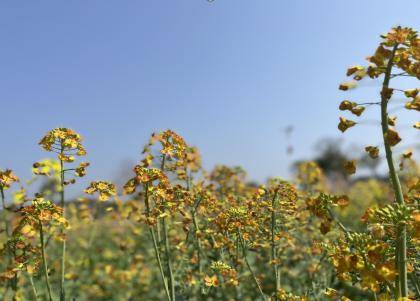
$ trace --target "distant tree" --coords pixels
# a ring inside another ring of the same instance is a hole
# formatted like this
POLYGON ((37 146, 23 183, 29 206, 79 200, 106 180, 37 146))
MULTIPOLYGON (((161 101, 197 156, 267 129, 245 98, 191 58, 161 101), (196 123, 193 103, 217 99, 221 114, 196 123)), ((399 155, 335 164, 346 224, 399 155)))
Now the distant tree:
POLYGON ((347 174, 343 166, 349 159, 341 147, 342 143, 340 139, 325 138, 319 141, 316 146, 317 154, 314 160, 319 166, 323 171, 328 178, 333 181, 339 177, 339 179, 347 179, 347 174))

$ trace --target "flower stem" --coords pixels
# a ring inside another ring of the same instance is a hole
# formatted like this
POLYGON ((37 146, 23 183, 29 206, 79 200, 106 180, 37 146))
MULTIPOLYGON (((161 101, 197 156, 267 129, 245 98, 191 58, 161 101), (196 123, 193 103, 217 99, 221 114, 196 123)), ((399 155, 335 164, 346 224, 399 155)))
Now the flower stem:
POLYGON ((267 301, 267 299, 265 295, 255 274, 247 258, 247 247, 246 247, 241 234, 239 230, 237 234, 239 236, 239 240, 242 246, 243 252, 244 261, 245 261, 247 267, 251 274, 261 296, 264 301, 267 301))
POLYGON ((200 276, 202 273, 201 257, 201 253, 202 251, 200 237, 199 239, 198 232, 200 231, 198 226, 197 219, 195 213, 195 211, 193 211, 192 216, 194 227, 194 231, 196 242, 197 253, 198 259, 198 268, 200 276))
POLYGON ((48 268, 45 253, 45 249, 44 236, 42 223, 43 222, 39 221, 39 230, 41 247, 41 251, 43 266, 44 275, 47 288, 48 295, 49 301, 53 301, 51 289, 48 272, 48 268))
MULTIPOLYGON (((168 301, 171 301, 171 296, 169 292, 165 275, 163 269, 159 253, 159 251, 157 243, 155 234, 152 226, 148 224, 149 231, 151 235, 152 238, 155 255, 158 265, 161 277, 164 287, 164 288, 168 301)), ((146 215, 147 218, 151 217, 150 216, 149 196, 148 191, 148 184, 144 185, 145 195, 146 215)))
MULTIPOLYGON (((7 239, 9 239, 12 235, 9 225, 9 219, 8 214, 9 208, 6 207, 6 204, 4 190, 3 186, 0 186, 0 192, 2 204, 3 213, 5 214, 5 218, 4 222, 5 226, 5 231, 7 239)), ((8 283, 9 283, 13 291, 13 299, 15 299, 18 288, 17 286, 18 278, 18 274, 16 273, 13 278, 14 279, 10 279, 8 283)), ((9 258, 9 264, 11 264, 16 254, 15 250, 14 249, 12 253, 9 249, 10 256, 11 255, 9 258)))
MULTIPOLYGON (((389 173, 395 196, 395 201, 399 204, 404 204, 404 200, 401 186, 392 156, 391 146, 387 140, 388 126, 388 114, 387 109, 388 101, 387 94, 391 77, 391 73, 393 65, 393 60, 399 44, 396 44, 393 49, 386 68, 384 79, 381 92, 381 124, 385 150, 389 173)), ((396 265, 398 273, 397 284, 396 286, 400 297, 407 297, 408 295, 407 273, 406 258, 406 225, 400 225, 397 229, 396 248, 396 252, 395 256, 396 260, 396 265)))
MULTIPOLYGON (((197 261, 198 267, 198 271, 200 278, 202 275, 202 265, 201 260, 202 254, 202 248, 200 238, 198 234, 200 230, 198 224, 196 215, 198 206, 199 206, 202 200, 201 196, 194 204, 192 210, 191 208, 191 213, 194 229, 194 236, 196 241, 197 261)), ((188 174, 188 170, 186 166, 185 168, 186 180, 186 188, 188 192, 190 189, 190 182, 191 178, 188 174)), ((201 287, 200 290, 201 295, 204 295, 204 287, 201 287)))
POLYGON ((271 204, 272 209, 271 216, 271 259, 273 267, 273 273, 275 277, 275 300, 277 300, 276 294, 277 292, 280 288, 280 280, 277 263, 276 249, 275 240, 276 215, 275 212, 275 203, 277 195, 277 191, 276 191, 272 199, 271 204))
POLYGON ((169 277, 169 283, 171 291, 171 295, 172 301, 175 301, 175 286, 173 274, 171 258, 171 255, 169 243, 166 219, 167 218, 163 217, 162 220, 164 239, 164 243, 166 256, 167 262, 167 266, 169 277))
MULTIPOLYGON (((65 275, 65 271, 66 249, 66 244, 65 231, 62 227, 61 231, 63 242, 62 240, 61 261, 61 270, 60 291, 60 301, 65 301, 65 290, 64 285, 65 275)), ((64 190, 64 183, 65 179, 64 174, 64 164, 62 159, 60 159, 60 188, 61 186, 60 193, 60 205, 63 211, 62 215, 64 219, 65 217, 65 204, 64 199, 65 201, 64 190)), ((64 147, 61 147, 61 154, 63 155, 64 151, 64 147)))
MULTIPOLYGON (((203 272, 202 269, 202 247, 199 235, 198 234, 200 230, 199 226, 198 225, 196 214, 197 209, 202 199, 201 197, 195 204, 191 211, 192 218, 194 227, 194 235, 196 242, 197 257, 198 271, 200 278, 203 272)), ((204 293, 204 287, 201 287, 200 292, 202 296, 204 293)))
POLYGON ((28 276, 31 286, 33 295, 34 295, 35 300, 38 300, 38 294, 34 283, 33 278, 31 274, 28 274, 28 276))
MULTIPOLYGON (((169 245, 168 231, 166 221, 166 217, 162 217, 162 226, 165 252, 167 263, 167 269, 169 276, 169 284, 171 292, 171 295, 172 301, 175 301, 175 284, 174 280, 172 264, 171 260, 170 243, 169 245)), ((165 168, 166 156, 164 153, 162 156, 161 168, 160 168, 163 173, 165 172, 165 168)))
MULTIPOLYGON (((2 204, 3 213, 6 214, 7 210, 5 203, 5 196, 3 187, 0 187, 0 191, 2 204)), ((9 230, 9 225, 7 217, 5 217, 5 231, 8 238, 9 238, 10 235, 9 230)))

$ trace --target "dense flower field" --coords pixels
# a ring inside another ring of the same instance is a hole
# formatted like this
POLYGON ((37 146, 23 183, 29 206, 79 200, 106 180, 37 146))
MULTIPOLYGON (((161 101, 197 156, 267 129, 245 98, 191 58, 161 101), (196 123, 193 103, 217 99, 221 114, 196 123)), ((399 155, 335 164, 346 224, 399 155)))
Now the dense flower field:
MULTIPOLYGON (((81 160, 87 155, 81 135, 68 128, 55 128, 40 139, 39 145, 53 157, 33 164, 34 179, 27 183, 22 181, 9 169, 0 170, 0 188, 2 204, 0 241, 1 255, 0 300, 323 300, 414 300, 420 296, 419 244, 420 224, 419 198, 420 188, 419 170, 411 150, 396 155, 394 148, 402 139, 395 129, 396 117, 388 115, 387 106, 395 92, 408 99, 405 108, 417 113, 420 109, 419 88, 401 90, 391 84, 394 77, 420 79, 420 40, 413 29, 397 27, 383 37, 367 67, 355 66, 349 68, 346 75, 353 79, 338 86, 343 91, 355 88, 358 81, 380 78, 383 84, 377 102, 342 101, 338 108, 361 119, 366 107, 378 108, 384 145, 367 145, 365 151, 373 159, 385 156, 389 173, 389 181, 374 178, 351 182, 343 188, 332 187, 320 167, 314 162, 300 162, 296 169, 295 178, 288 181, 276 177, 260 184, 249 182, 243 168, 220 165, 209 171, 203 170, 198 149, 186 143, 182 137, 170 130, 152 134, 123 188, 101 178, 87 185, 82 178, 93 167, 81 160), (66 188, 76 183, 87 186, 78 199, 67 199, 66 188), (24 187, 42 179, 44 183, 36 195, 28 196, 24 187)), ((340 116, 338 128, 343 133, 360 122, 340 116)), ((349 175, 356 173, 357 160, 350 160, 344 166, 349 175)), ((417 122, 412 131, 420 128, 417 122)))

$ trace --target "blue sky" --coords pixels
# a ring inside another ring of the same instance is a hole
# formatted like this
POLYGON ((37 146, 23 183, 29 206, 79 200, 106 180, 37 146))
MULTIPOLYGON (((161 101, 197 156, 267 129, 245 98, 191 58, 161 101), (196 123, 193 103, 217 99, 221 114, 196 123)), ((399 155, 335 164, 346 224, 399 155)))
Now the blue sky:
MULTIPOLYGON (((364 58, 373 53, 381 35, 394 25, 405 25, 420 29, 420 1, 369 0, 338 1, 314 0, 217 0, 212 3, 202 0, 81 1, 0 1, 0 86, 1 130, 0 168, 12 168, 23 178, 29 178, 32 162, 49 156, 36 145, 41 136, 50 129, 60 126, 70 127, 83 134, 91 165, 86 183, 92 179, 120 179, 124 168, 140 159, 140 150, 151 132, 170 128, 184 136, 187 142, 200 148, 205 166, 209 168, 217 163, 242 166, 248 170, 250 178, 260 180, 276 175, 287 176, 292 161, 313 156, 315 142, 322 137, 344 137, 345 145, 362 145, 379 143, 379 127, 370 125, 352 129, 342 136, 336 127, 340 113, 337 108, 340 101, 347 97, 377 98, 378 82, 365 83, 356 91, 347 95, 337 90, 338 84, 345 79, 345 70, 350 65, 364 63, 364 58), (293 124, 295 131, 286 139, 283 129, 293 124), (293 144, 295 153, 287 157, 285 150, 288 144, 293 144)), ((409 145, 419 137, 407 125, 415 118, 404 114, 401 130, 409 145)), ((376 120, 378 111, 372 108, 367 111, 366 119, 376 120)))

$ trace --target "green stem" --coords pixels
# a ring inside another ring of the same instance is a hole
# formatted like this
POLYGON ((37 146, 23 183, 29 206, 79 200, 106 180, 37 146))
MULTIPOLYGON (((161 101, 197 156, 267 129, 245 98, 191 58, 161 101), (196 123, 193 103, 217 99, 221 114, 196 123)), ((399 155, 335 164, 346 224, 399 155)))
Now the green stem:
POLYGON ((275 203, 277 195, 277 191, 276 191, 272 199, 271 204, 272 209, 271 216, 271 259, 273 267, 273 273, 275 277, 275 300, 277 300, 277 293, 280 288, 280 282, 278 269, 277 262, 276 246, 275 241, 275 234, 276 220, 275 207, 275 203))
MULTIPOLYGON (((159 251, 157 243, 155 234, 152 226, 148 224, 149 231, 151 235, 153 243, 155 257, 157 261, 161 277, 164 287, 164 288, 168 301, 171 301, 171 296, 169 292, 166 279, 162 265, 159 253, 159 251)), ((146 215, 148 219, 150 216, 150 204, 149 206, 148 184, 146 184, 145 186, 144 184, 145 195, 146 215)))
POLYGON ((192 214, 193 224, 195 229, 194 230, 196 241, 197 254, 199 274, 201 275, 202 274, 201 257, 202 248, 201 246, 201 242, 198 236, 199 229, 197 221, 194 210, 192 214))
MULTIPOLYGON (((5 197, 4 190, 2 186, 0 186, 0 190, 2 205, 3 213, 6 214, 7 210, 7 208, 5 202, 5 197)), ((8 238, 10 237, 9 229, 9 225, 7 217, 5 217, 5 231, 8 238)))
POLYGON ((237 268, 239 261, 240 244, 239 240, 239 236, 237 235, 235 244, 236 248, 235 258, 234 262, 235 268, 237 268))
POLYGON ((41 247, 41 251, 43 266, 44 275, 47 288, 48 295, 49 301, 53 301, 51 289, 48 272, 48 268, 45 253, 45 249, 44 236, 42 223, 43 222, 39 221, 39 230, 41 247))
MULTIPOLYGON (((167 268, 169 276, 169 283, 171 294, 172 301, 175 301, 175 285, 173 271, 171 259, 170 245, 169 242, 168 234, 168 230, 166 222, 166 217, 162 217, 162 225, 164 244, 165 252, 167 263, 167 268)), ((163 174, 165 172, 165 168, 166 156, 164 153, 162 156, 161 168, 160 168, 163 174)))
POLYGON ((162 233, 161 228, 161 221, 158 220, 156 224, 157 241, 159 244, 160 246, 162 242, 161 231, 162 233))
MULTIPOLYGON (((389 59, 385 73, 381 94, 381 124, 385 150, 389 173, 395 196, 395 201, 399 204, 404 204, 404 199, 400 182, 392 156, 392 152, 391 147, 387 139, 387 134, 389 129, 388 124, 388 113, 387 111, 388 99, 386 95, 388 91, 390 82, 394 56, 398 48, 398 43, 393 48, 391 55, 389 59)), ((406 225, 402 225, 397 228, 396 249, 396 265, 398 273, 398 282, 396 286, 399 290, 399 297, 407 297, 408 293, 406 257, 406 225)))
POLYGON ((33 278, 32 275, 28 274, 30 276, 28 276, 31 286, 33 295, 34 295, 35 300, 38 300, 38 296, 36 288, 34 284, 33 278))
POLYGON ((242 246, 243 252, 244 262, 245 260, 246 265, 252 276, 254 281, 256 284, 259 292, 261 296, 264 301, 267 301, 267 299, 263 291, 255 274, 247 258, 247 249, 244 242, 239 230, 238 229, 238 233, 237 233, 240 239, 240 242, 242 246))
POLYGON ((175 285, 174 281, 172 265, 171 258, 170 246, 169 245, 168 232, 166 223, 166 219, 164 216, 162 219, 163 232, 164 236, 164 243, 166 256, 167 262, 167 266, 169 277, 169 283, 171 291, 171 295, 172 301, 175 301, 175 285))
POLYGON ((351 231, 344 226, 341 222, 335 215, 331 209, 332 208, 327 207, 327 210, 329 214, 331 219, 336 223, 345 235, 348 241, 351 233, 351 231))
MULTIPOLYGON (((65 290, 64 285, 65 275, 65 271, 66 249, 66 244, 65 229, 63 228, 62 227, 61 231, 63 242, 62 240, 61 261, 61 269, 60 290, 60 301, 65 301, 65 290)), ((60 205, 63 211, 62 215, 64 219, 65 217, 65 206, 64 183, 65 179, 64 170, 64 165, 63 160, 60 159, 60 188, 61 186, 60 195, 60 205)), ((64 149, 65 148, 61 147, 61 155, 65 154, 64 153, 64 149)))
MULTIPOLYGON (((164 238, 161 236, 164 236, 163 231, 163 227, 162 223, 164 223, 160 220, 159 219, 156 225, 157 239, 157 240, 160 246, 163 244, 164 244, 164 238)), ((163 173, 164 171, 166 160, 166 155, 164 154, 163 153, 160 169, 163 173)))
MULTIPOLYGON (((5 213, 5 218, 4 222, 5 226, 5 231, 7 239, 8 241, 12 235, 10 231, 8 215, 8 210, 9 210, 6 206, 6 204, 4 190, 3 186, 0 186, 0 192, 3 210, 4 215, 5 213)), ((16 297, 18 287, 17 286, 18 279, 18 275, 19 274, 15 273, 14 277, 7 282, 11 287, 13 291, 13 299, 17 298, 16 297)), ((11 256, 9 258, 9 264, 13 264, 13 259, 14 257, 15 259, 16 255, 15 248, 12 253, 9 249, 8 252, 11 256)))
POLYGON ((414 270, 410 275, 411 281, 415 289, 416 293, 417 296, 420 297, 420 285, 416 275, 416 270, 414 270))
MULTIPOLYGON (((200 229, 198 225, 196 214, 197 209, 202 199, 203 198, 199 198, 194 205, 195 206, 191 209, 191 213, 194 227, 194 234, 196 242, 197 258, 198 264, 198 268, 199 276, 201 277, 203 272, 202 269, 202 264, 201 260, 202 256, 202 248, 201 241, 198 235, 200 229)), ((201 287, 200 291, 202 296, 204 293, 204 287, 201 287)), ((189 182, 187 179, 187 188, 189 191, 189 182)))

